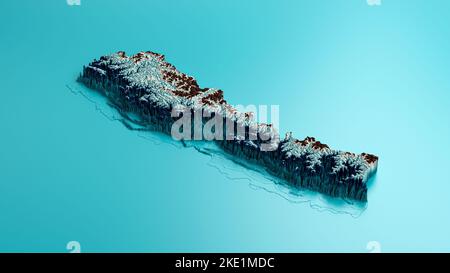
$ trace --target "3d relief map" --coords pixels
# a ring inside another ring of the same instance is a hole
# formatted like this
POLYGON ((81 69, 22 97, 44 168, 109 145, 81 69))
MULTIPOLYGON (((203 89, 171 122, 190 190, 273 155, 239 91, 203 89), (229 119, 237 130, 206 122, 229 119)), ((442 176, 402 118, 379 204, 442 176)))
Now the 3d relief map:
MULTIPOLYGON (((320 192, 335 197, 349 198, 360 201, 367 201, 367 181, 377 168, 378 157, 367 153, 358 154, 333 150, 313 137, 307 137, 303 140, 296 139, 289 132, 280 142, 277 131, 271 124, 259 123, 251 118, 254 113, 240 113, 225 101, 222 90, 211 88, 201 88, 195 79, 179 71, 171 64, 166 61, 164 55, 148 51, 129 56, 122 51, 115 54, 104 56, 85 67, 79 81, 90 87, 100 90, 122 112, 132 112, 139 115, 139 123, 171 135, 173 125, 176 121, 171 114, 174 108, 183 109, 185 113, 201 112, 200 127, 208 124, 209 120, 203 116, 211 117, 212 122, 218 120, 213 133, 218 133, 214 139, 220 147, 231 154, 262 165, 275 175, 287 180, 294 185, 320 192)), ((196 138, 189 124, 187 138, 190 140, 196 138)), ((196 123, 192 114, 189 121, 196 123)))

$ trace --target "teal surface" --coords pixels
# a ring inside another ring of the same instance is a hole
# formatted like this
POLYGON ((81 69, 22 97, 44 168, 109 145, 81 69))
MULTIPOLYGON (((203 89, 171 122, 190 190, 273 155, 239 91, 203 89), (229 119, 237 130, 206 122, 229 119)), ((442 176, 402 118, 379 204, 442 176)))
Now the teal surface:
POLYGON ((450 182, 448 176, 450 145, 450 79, 448 75, 450 68, 450 0, 382 0, 381 6, 369 6, 365 0, 176 0, 145 1, 131 0, 81 0, 81 6, 70 6, 63 0, 34 1, 0 1, 0 71, 1 87, 0 116, 0 251, 39 252, 67 252, 66 245, 69 241, 79 241, 83 252, 176 252, 185 251, 266 252, 367 252, 367 242, 378 241, 383 252, 450 251, 450 182), (162 53, 180 70, 196 77, 201 86, 222 88, 230 104, 280 104, 280 119, 282 131, 292 130, 297 138, 313 136, 337 149, 378 154, 380 158, 378 173, 370 189, 368 207, 359 217, 317 210, 306 204, 291 202, 273 193, 253 187, 246 180, 233 180, 210 166, 208 157, 192 149, 182 149, 166 143, 157 144, 138 136, 119 123, 106 118, 87 100, 72 93, 66 86, 76 86, 75 80, 83 65, 95 58, 119 50, 132 53, 147 49, 162 53))

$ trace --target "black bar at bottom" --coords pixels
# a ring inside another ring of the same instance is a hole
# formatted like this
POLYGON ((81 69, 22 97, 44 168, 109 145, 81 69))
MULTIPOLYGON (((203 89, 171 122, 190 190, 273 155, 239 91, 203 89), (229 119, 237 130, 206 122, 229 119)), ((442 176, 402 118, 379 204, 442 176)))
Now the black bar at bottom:
POLYGON ((404 270, 410 266, 417 270, 417 266, 436 266, 440 264, 445 265, 450 258, 450 254, 297 254, 275 253, 271 254, 265 253, 260 254, 254 253, 246 254, 242 253, 236 254, 231 253, 221 254, 201 253, 195 254, 189 253, 170 253, 164 254, 160 253, 138 254, 91 254, 83 253, 81 254, 0 254, 0 261, 3 266, 11 266, 16 269, 23 266, 44 269, 48 268, 63 269, 68 268, 89 271, 97 267, 104 270, 109 269, 121 269, 127 272, 139 270, 138 272, 245 272, 305 272, 311 269, 339 271, 344 270, 353 271, 381 270, 392 269, 395 265, 404 270))

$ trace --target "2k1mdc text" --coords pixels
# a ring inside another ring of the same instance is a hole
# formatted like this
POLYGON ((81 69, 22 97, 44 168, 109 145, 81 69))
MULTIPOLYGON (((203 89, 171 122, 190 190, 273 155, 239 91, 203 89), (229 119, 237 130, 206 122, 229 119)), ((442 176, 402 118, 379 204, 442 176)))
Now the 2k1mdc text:
POLYGON ((204 271, 208 269, 208 266, 222 268, 275 268, 275 258, 219 258, 218 261, 206 259, 188 259, 182 256, 182 259, 177 259, 175 263, 175 268, 200 268, 204 271))

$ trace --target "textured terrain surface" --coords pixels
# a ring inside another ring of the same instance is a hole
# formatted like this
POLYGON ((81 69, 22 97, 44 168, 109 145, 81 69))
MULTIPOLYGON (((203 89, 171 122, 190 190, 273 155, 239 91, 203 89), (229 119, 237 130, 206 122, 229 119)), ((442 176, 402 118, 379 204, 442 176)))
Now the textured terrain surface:
MULTIPOLYGON (((291 133, 286 134, 285 138, 280 141, 276 129, 270 124, 259 123, 252 118, 252 113, 240 113, 225 101, 223 90, 200 87, 195 79, 182 73, 164 59, 163 55, 151 52, 142 52, 128 57, 125 52, 121 51, 94 61, 84 68, 79 80, 89 87, 101 91, 120 111, 138 114, 141 125, 169 134, 176 119, 171 116, 172 110, 180 106, 193 111, 199 110, 223 117, 224 124, 232 123, 236 129, 243 128, 245 135, 238 135, 234 129, 232 135, 225 133, 224 140, 215 140, 224 150, 238 157, 265 167, 272 174, 285 180, 294 186, 320 192, 330 196, 346 198, 367 202, 367 181, 377 168, 378 157, 367 153, 357 154, 335 150, 311 137, 300 140, 294 138, 291 133)), ((202 125, 206 123, 204 118, 202 125)))

